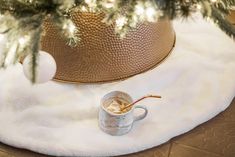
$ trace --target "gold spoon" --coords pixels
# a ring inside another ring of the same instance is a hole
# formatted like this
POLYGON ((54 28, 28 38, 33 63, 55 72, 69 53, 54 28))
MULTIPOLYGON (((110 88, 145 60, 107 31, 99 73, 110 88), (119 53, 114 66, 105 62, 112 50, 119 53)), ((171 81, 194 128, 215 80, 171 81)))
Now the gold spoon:
POLYGON ((131 107, 137 103, 147 98, 161 98, 161 96, 155 95, 147 95, 133 102, 122 108, 121 108, 120 112, 121 112, 126 109, 131 107))

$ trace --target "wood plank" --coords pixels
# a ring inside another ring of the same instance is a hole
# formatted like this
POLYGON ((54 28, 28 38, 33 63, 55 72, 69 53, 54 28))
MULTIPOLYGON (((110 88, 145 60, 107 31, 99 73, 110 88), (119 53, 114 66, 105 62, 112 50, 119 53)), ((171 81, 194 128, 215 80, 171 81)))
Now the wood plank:
POLYGON ((172 149, 170 153, 169 157, 223 157, 223 156, 209 152, 202 150, 196 148, 183 145, 179 144, 175 144, 175 142, 172 147, 172 149))

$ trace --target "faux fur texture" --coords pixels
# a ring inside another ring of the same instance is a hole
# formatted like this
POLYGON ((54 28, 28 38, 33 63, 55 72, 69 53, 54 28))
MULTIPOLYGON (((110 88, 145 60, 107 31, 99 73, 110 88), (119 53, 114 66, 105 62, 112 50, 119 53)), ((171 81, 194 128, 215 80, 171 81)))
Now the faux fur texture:
POLYGON ((32 86, 24 77, 21 65, 17 65, 6 70, 0 70, 0 141, 16 147, 29 149, 38 152, 51 155, 66 156, 111 156, 136 152, 159 145, 178 135, 187 132, 203 122, 207 121, 228 107, 235 94, 235 46, 234 42, 216 27, 198 18, 197 20, 184 23, 180 21, 175 21, 175 28, 177 35, 177 40, 175 49, 168 59, 158 67, 150 71, 128 79, 124 81, 100 85, 75 85, 52 82, 32 86), (163 98, 159 100, 153 99, 144 101, 140 104, 148 106, 149 111, 147 118, 135 124, 132 130, 129 134, 118 137, 108 135, 101 131, 98 126, 97 115, 100 100, 103 95, 114 90, 118 90, 127 92, 135 99, 147 94, 160 94, 163 98))

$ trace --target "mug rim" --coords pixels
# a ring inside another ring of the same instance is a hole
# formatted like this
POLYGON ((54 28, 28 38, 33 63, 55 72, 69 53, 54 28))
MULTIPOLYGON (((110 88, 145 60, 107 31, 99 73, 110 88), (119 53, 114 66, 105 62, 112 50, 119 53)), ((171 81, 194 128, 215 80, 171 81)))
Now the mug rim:
POLYGON ((131 100, 132 103, 133 101, 132 97, 128 94, 128 93, 120 91, 114 91, 110 92, 104 95, 101 100, 100 105, 101 105, 103 110, 109 114, 115 116, 122 116, 127 114, 131 112, 132 110, 133 112, 134 106, 132 106, 130 110, 126 112, 119 114, 111 112, 106 109, 103 104, 103 99, 108 95, 112 93, 121 93, 127 95, 131 100))

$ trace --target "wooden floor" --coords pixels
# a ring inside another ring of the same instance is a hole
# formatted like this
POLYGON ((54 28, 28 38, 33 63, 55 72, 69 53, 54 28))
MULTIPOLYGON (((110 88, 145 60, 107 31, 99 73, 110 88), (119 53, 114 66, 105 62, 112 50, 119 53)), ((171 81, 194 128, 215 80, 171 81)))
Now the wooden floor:
MULTIPOLYGON (((211 120, 201 125, 189 132, 173 139, 167 143, 161 146, 157 147, 141 152, 134 154, 122 156, 123 157, 235 157, 235 98, 232 103, 228 109, 217 116, 211 120)), ((5 145, 0 143, 0 157, 48 157, 48 156, 37 154, 26 150, 18 149, 5 145)))

